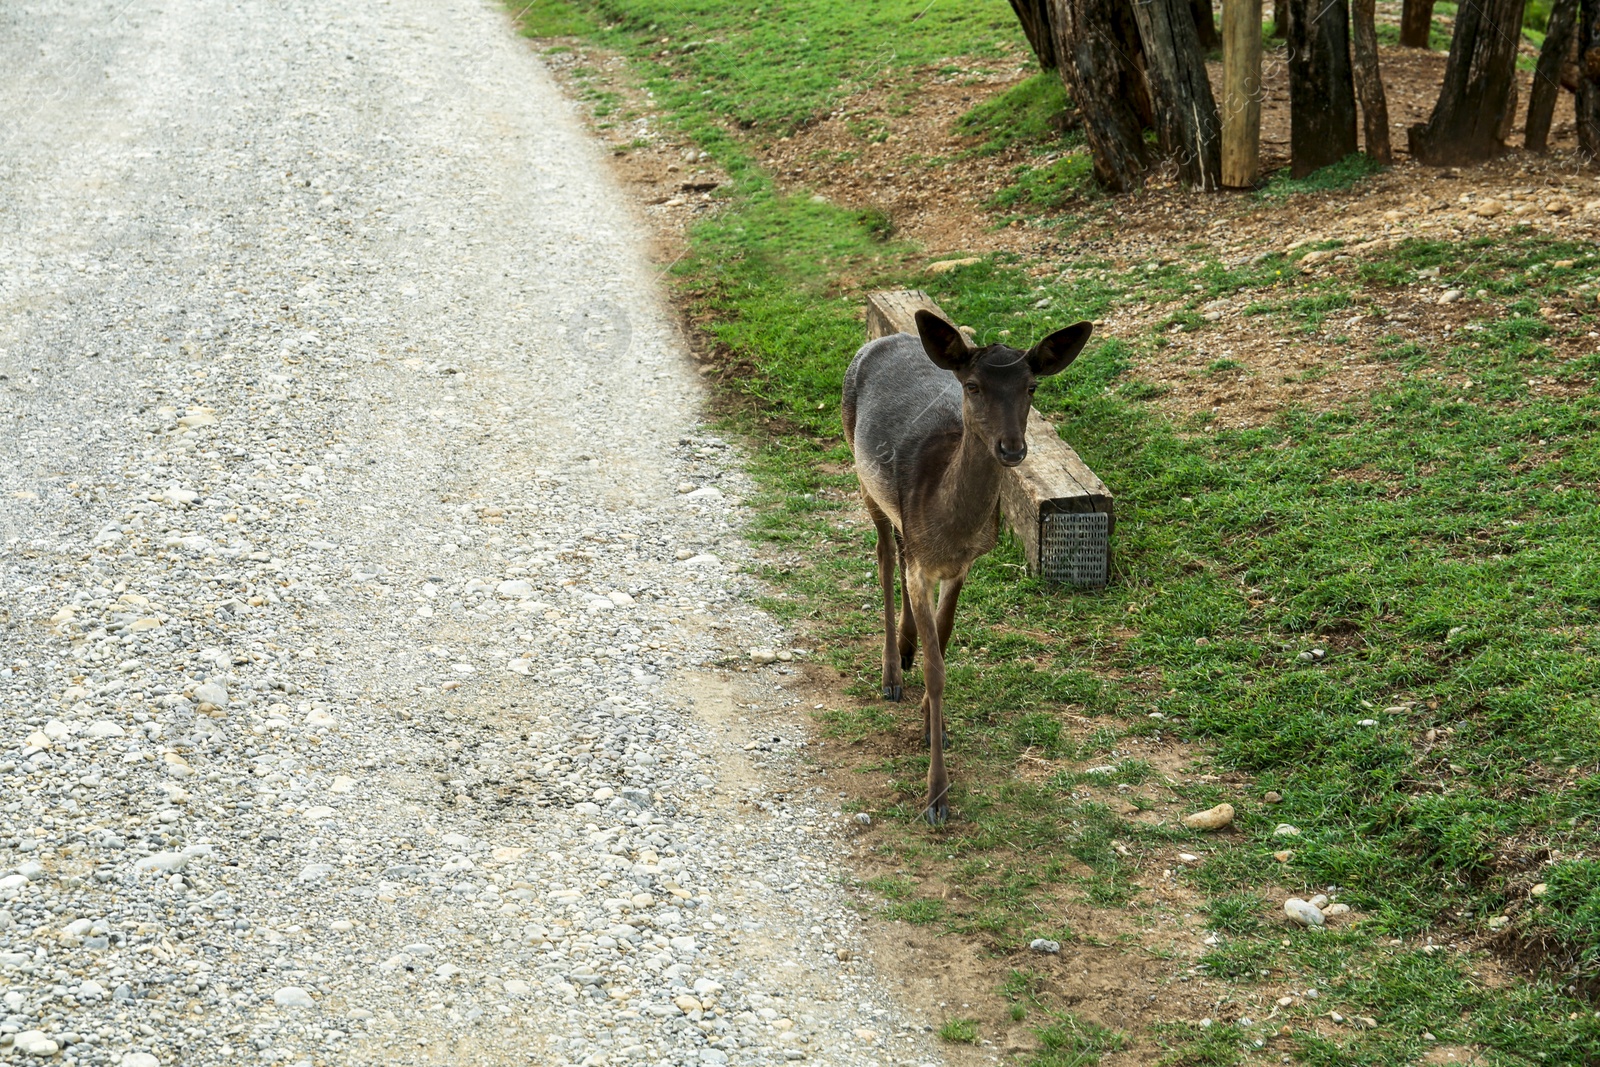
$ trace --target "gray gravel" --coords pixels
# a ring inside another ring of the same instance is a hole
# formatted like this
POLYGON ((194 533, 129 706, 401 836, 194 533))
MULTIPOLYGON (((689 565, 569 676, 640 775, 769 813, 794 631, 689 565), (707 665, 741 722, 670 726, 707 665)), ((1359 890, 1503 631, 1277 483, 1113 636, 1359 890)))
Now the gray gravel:
POLYGON ((838 794, 806 764, 792 641, 748 604, 737 455, 697 425, 697 381, 655 293, 639 232, 570 111, 498 8, 475 0, 173 0, 157 5, 93 1, 0 7, 0 642, 0 1059, 146 1067, 176 1063, 903 1064, 939 1058, 924 1023, 893 1006, 863 959, 859 915, 840 886, 838 794))

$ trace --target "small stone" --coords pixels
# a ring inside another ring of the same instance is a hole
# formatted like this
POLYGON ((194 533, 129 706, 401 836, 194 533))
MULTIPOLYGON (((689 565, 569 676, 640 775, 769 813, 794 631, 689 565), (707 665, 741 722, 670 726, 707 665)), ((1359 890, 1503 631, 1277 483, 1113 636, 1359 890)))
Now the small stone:
POLYGON ((133 1051, 123 1054, 119 1062, 119 1067, 160 1067, 159 1059, 153 1054, 142 1051, 133 1051))
POLYGON ((686 494, 685 499, 691 500, 708 499, 721 499, 723 495, 716 487, 710 486, 705 486, 686 494))
POLYGON ((864 812, 859 812, 854 815, 854 821, 861 826, 870 826, 872 822, 871 814, 864 812))
POLYGON ((1273 837, 1292 837, 1301 835, 1301 831, 1294 825, 1285 823, 1277 825, 1273 832, 1273 837))
POLYGON ((315 1002, 305 989, 295 986, 287 986, 279 989, 273 995, 274 1004, 280 1007, 309 1009, 315 1007, 315 1002))
POLYGON ((336 794, 347 794, 353 791, 356 784, 356 780, 350 776, 344 775, 336 775, 333 780, 329 788, 330 792, 336 794))
POLYGON ((41 1057, 52 1056, 59 1051, 59 1044, 43 1032, 36 1030, 26 1030, 17 1033, 13 1039, 13 1047, 16 1051, 29 1055, 41 1057))
POLYGON ((1310 927, 1320 927, 1324 925, 1325 918, 1322 911, 1306 900, 1291 897, 1284 903, 1284 911, 1290 920, 1301 926, 1310 927))
POLYGON ((1282 802, 1283 798, 1282 794, 1276 791, 1268 791, 1263 798, 1264 802, 1271 804, 1277 804, 1282 802))
POLYGON ((1211 808, 1185 816, 1182 821, 1184 825, 1192 829, 1207 831, 1219 830, 1231 824, 1235 816, 1235 810, 1230 803, 1221 803, 1211 808))
POLYGON ((1529 894, 1533 897, 1542 897, 1548 894, 1549 890, 1547 883, 1536 883, 1531 889, 1529 894))
POLYGON ((720 565, 721 561, 719 557, 711 553, 701 553, 693 555, 682 561, 683 565, 688 566, 713 566, 720 565))
POLYGON ((1324 909, 1328 906, 1329 899, 1325 894, 1316 894, 1307 901, 1320 910, 1324 909))
POLYGON ((496 587, 496 595, 502 598, 513 599, 525 599, 533 596, 535 591, 531 583, 521 579, 513 579, 500 582, 496 587))
POLYGON ((976 265, 982 262, 981 257, 966 257, 964 258, 950 259, 932 262, 925 268, 927 273, 937 275, 943 274, 964 267, 976 265))
POLYGON ((222 707, 228 704, 229 697, 226 689, 220 684, 208 681, 196 686, 193 691, 193 696, 196 703, 210 704, 217 707, 222 707))
POLYGON ((318 805, 306 809, 303 814, 306 819, 312 821, 321 821, 332 817, 336 814, 336 810, 330 806, 318 805))
POLYGON ((1325 917, 1330 918, 1349 914, 1352 910, 1349 905, 1342 903, 1333 903, 1323 910, 1325 917))
POLYGON ((92 738, 100 739, 125 736, 125 730, 118 724, 108 720, 102 720, 93 723, 86 729, 85 733, 92 738))
POLYGON ((1375 727, 1378 723, 1376 719, 1367 718, 1359 721, 1358 726, 1365 728, 1375 727))
POLYGON ((504 990, 507 994, 515 996, 526 996, 531 994, 532 990, 531 984, 524 980, 518 979, 509 979, 504 984, 504 990))
POLYGON ((1510 921, 1509 917, 1504 915, 1499 915, 1489 919, 1488 924, 1489 929, 1493 931, 1497 931, 1502 929, 1509 925, 1510 921))
POLYGON ((337 721, 335 717, 324 709, 314 707, 307 711, 305 718, 306 725, 316 727, 330 727, 336 725, 337 721))
POLYGON ((696 1011, 702 1011, 702 1004, 697 998, 684 994, 674 998, 673 1003, 682 1011, 686 1014, 696 1011))
POLYGON ((776 654, 772 649, 766 648, 756 648, 751 650, 749 654, 751 661, 760 664, 769 664, 775 662, 776 658, 776 654))
POLYGON ((1502 214, 1505 210, 1504 204, 1497 200, 1484 200, 1474 206, 1473 213, 1484 218, 1492 218, 1502 214))
POLYGON ((1042 938, 1037 938, 1030 941, 1029 946, 1030 951, 1045 954, 1060 954, 1060 945, 1058 941, 1042 938))

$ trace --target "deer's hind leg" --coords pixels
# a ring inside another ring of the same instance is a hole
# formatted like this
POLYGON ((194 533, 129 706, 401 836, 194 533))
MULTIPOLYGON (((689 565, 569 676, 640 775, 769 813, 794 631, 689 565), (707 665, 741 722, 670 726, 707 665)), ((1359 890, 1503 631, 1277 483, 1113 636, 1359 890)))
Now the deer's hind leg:
POLYGON ((904 577, 907 573, 905 549, 902 536, 897 531, 896 538, 900 570, 902 578, 901 587, 902 595, 898 642, 899 660, 902 670, 909 670, 914 662, 918 641, 918 631, 915 613, 911 607, 908 586, 904 577))
POLYGON ((903 680, 902 659, 896 639, 896 617, 894 600, 896 561, 901 558, 900 535, 884 512, 863 489, 863 500, 877 531, 877 563, 883 603, 884 639, 882 669, 882 695, 885 700, 898 701, 903 698, 903 680))

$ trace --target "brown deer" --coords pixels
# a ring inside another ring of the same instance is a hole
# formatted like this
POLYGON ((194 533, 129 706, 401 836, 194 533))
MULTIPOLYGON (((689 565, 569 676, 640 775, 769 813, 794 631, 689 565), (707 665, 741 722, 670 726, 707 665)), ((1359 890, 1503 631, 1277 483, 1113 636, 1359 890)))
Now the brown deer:
POLYGON ((1026 352, 997 344, 972 349, 958 329, 926 310, 915 315, 919 337, 901 333, 872 340, 858 351, 844 378, 842 416, 867 510, 877 529, 877 556, 885 629, 882 676, 882 697, 896 702, 903 697, 903 671, 912 665, 920 633, 924 639, 924 738, 931 752, 925 818, 935 826, 948 818, 948 780, 942 756, 947 739, 943 717, 944 659, 959 595, 973 561, 996 545, 1001 468, 1018 465, 1027 455, 1025 428, 1037 379, 1060 372, 1072 363, 1091 335, 1093 325, 1084 321, 1052 333, 1026 352), (897 627, 894 603, 896 545, 902 574, 902 608, 897 627))

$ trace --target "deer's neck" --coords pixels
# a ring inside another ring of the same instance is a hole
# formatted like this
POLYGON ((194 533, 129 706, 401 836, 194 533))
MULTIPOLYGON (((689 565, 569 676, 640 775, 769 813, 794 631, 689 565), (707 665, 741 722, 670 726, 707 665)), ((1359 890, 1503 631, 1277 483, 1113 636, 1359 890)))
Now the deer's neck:
POLYGON ((951 532, 971 533, 991 528, 1000 490, 1001 465, 991 450, 978 435, 964 428, 961 441, 941 481, 939 489, 939 510, 951 532))

